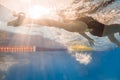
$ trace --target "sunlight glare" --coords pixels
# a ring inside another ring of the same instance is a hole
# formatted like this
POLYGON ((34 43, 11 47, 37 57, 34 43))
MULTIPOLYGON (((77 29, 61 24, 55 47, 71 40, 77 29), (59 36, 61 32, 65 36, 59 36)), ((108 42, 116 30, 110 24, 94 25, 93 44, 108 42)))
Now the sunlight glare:
POLYGON ((49 9, 38 5, 34 5, 36 6, 32 6, 28 11, 28 16, 35 19, 40 18, 44 16, 49 14, 50 13, 49 9))
POLYGON ((30 0, 19 0, 22 2, 28 3, 32 1, 30 0))

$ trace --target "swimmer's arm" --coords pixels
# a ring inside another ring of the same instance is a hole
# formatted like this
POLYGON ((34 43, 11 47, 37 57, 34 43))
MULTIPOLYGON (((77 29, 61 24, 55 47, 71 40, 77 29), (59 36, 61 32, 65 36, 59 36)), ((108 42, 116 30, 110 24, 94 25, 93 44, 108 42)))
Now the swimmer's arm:
POLYGON ((94 45, 94 40, 87 35, 88 34, 82 33, 78 33, 80 34, 88 40, 90 45, 94 45))
POLYGON ((78 33, 80 34, 84 37, 88 39, 89 40, 94 40, 91 38, 86 34, 81 32, 82 33, 78 33))

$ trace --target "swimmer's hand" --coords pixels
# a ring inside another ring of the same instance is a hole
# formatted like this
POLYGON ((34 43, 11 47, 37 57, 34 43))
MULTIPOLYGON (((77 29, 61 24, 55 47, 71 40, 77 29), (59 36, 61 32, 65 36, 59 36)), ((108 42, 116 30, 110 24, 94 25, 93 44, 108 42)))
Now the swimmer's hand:
POLYGON ((89 39, 88 41, 90 45, 90 46, 94 46, 94 40, 93 39, 89 39))

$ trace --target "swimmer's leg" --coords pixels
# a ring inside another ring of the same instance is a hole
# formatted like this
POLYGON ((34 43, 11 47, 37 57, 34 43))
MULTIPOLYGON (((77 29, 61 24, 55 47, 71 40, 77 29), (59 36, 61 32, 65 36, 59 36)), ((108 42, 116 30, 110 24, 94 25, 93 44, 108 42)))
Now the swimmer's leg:
POLYGON ((114 34, 112 34, 108 36, 109 40, 113 43, 120 47, 120 42, 115 38, 114 34))
POLYGON ((88 40, 90 45, 93 46, 94 44, 94 40, 91 38, 86 34, 81 32, 82 33, 78 33, 80 34, 88 40))

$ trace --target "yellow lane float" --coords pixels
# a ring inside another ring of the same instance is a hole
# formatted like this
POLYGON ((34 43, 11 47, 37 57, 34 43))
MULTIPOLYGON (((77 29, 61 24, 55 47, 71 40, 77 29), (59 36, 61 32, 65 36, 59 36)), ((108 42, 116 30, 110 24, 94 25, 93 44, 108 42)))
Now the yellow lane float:
POLYGON ((83 45, 73 45, 68 48, 72 51, 93 51, 93 48, 83 45))

